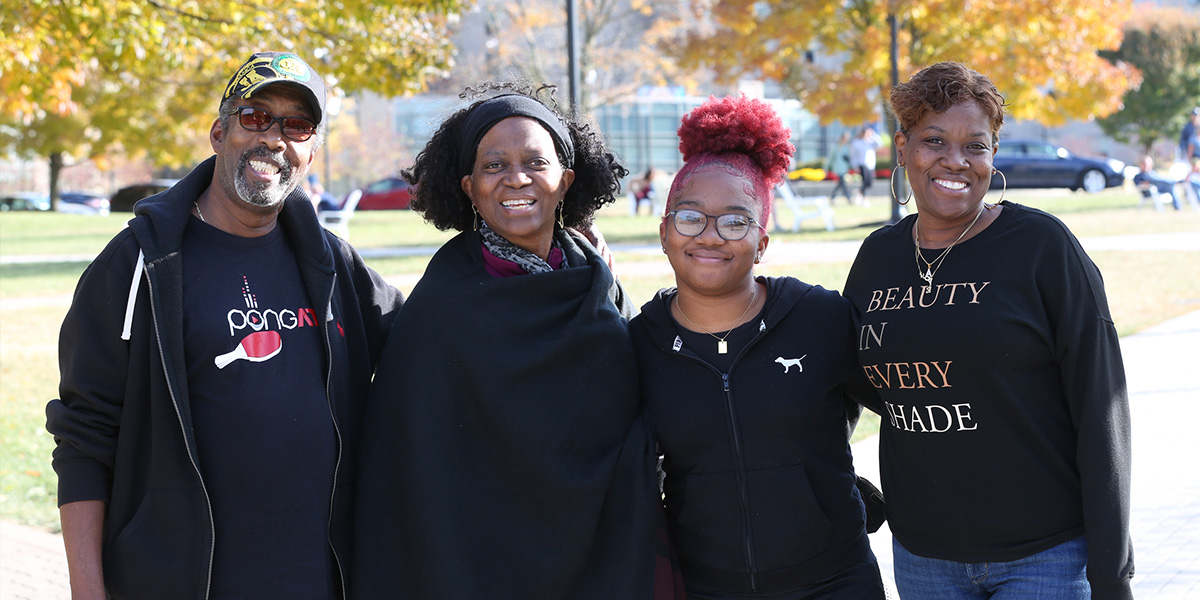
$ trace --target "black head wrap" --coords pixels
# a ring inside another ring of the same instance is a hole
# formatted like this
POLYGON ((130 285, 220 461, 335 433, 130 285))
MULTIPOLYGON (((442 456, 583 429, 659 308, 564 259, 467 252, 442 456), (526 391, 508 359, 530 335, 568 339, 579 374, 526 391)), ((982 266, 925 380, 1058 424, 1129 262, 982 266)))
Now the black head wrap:
POLYGON ((460 170, 464 175, 472 172, 478 146, 482 138, 495 124, 508 117, 519 116, 531 118, 539 122, 550 134, 560 155, 565 161, 563 168, 573 167, 574 150, 571 135, 565 124, 553 111, 537 100, 521 94, 505 94, 488 99, 480 104, 472 111, 462 129, 460 164, 460 170))

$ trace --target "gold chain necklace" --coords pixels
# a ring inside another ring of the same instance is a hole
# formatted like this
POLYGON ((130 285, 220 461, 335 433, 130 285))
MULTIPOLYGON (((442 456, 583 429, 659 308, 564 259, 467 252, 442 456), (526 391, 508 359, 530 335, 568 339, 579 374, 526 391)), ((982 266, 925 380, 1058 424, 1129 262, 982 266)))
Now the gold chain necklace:
POLYGON ((939 256, 932 261, 926 261, 920 249, 919 226, 919 218, 914 223, 915 253, 918 269, 918 276, 926 282, 923 291, 928 294, 931 290, 933 278, 949 253, 973 227, 985 210, 981 207, 975 218, 953 243, 948 246, 939 256), (921 263, 925 263, 925 269, 923 272, 921 263))
POLYGON ((752 296, 749 304, 731 328, 726 332, 725 336, 719 336, 698 325, 687 316, 682 309, 678 294, 675 296, 675 304, 681 315, 694 327, 718 340, 718 354, 725 354, 729 351, 726 339, 736 327, 740 325, 743 319, 755 302, 757 291, 757 283, 755 283, 752 292, 752 296))
POLYGON ((193 203, 197 213, 197 215, 203 223, 207 223, 200 208, 198 205, 198 201, 194 201, 193 203))

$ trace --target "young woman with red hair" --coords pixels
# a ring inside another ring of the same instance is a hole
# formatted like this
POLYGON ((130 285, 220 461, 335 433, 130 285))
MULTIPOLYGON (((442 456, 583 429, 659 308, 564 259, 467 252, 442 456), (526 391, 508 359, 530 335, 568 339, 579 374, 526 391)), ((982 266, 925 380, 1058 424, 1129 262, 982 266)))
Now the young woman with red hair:
POLYGON ((629 325, 639 361, 642 395, 663 461, 665 501, 670 534, 678 554, 689 599, 772 598, 884 599, 884 592, 877 564, 869 547, 862 500, 856 486, 848 438, 861 410, 855 400, 873 393, 857 366, 850 304, 836 293, 789 278, 754 277, 753 270, 767 248, 772 187, 783 179, 794 151, 786 128, 768 104, 744 97, 711 99, 685 116, 679 131, 684 162, 671 187, 659 237, 676 275, 676 288, 662 290, 629 325))

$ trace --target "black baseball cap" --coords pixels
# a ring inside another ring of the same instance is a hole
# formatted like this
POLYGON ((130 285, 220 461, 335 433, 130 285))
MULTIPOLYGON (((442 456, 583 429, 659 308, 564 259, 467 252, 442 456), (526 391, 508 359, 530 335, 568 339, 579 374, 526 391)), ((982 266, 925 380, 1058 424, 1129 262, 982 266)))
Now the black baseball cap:
POLYGON ((314 115, 314 119, 318 125, 322 122, 326 103, 326 91, 321 77, 304 61, 293 53, 279 52, 260 52, 252 55, 237 71, 230 80, 222 96, 222 103, 232 97, 248 98, 265 86, 277 84, 288 85, 302 92, 307 99, 314 115))

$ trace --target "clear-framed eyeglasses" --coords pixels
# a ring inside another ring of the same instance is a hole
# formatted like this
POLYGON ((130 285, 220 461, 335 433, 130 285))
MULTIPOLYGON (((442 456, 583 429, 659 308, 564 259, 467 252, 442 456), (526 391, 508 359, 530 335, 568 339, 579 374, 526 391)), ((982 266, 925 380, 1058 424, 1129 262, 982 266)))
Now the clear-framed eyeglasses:
POLYGON ((672 219, 675 230, 681 235, 692 237, 696 237, 702 234, 711 218, 715 221, 717 234, 726 241, 737 241, 743 239, 748 233, 751 227, 759 224, 755 219, 747 215, 735 213, 713 216, 694 209, 678 209, 666 213, 672 219))

